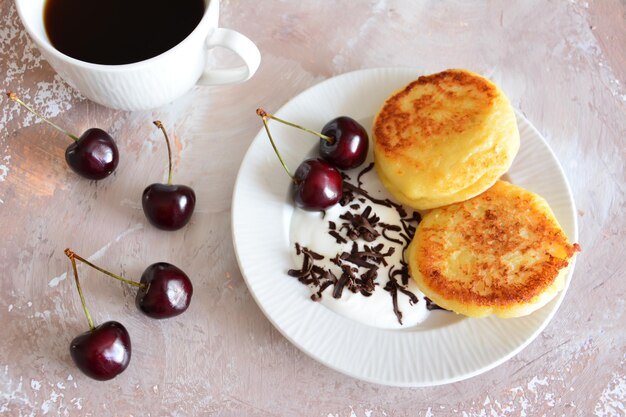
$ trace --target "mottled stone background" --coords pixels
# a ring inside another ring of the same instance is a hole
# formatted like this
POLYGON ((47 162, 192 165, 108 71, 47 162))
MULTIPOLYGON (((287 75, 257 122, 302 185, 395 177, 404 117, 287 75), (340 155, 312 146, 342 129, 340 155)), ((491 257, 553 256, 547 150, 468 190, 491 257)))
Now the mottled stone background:
MULTIPOLYGON (((626 35, 626 3, 618 0, 576 1, 277 1, 223 0, 221 24, 245 33, 257 43, 264 58, 256 77, 242 85, 208 88, 198 87, 174 103, 153 111, 129 113, 106 109, 83 98, 59 79, 27 38, 11 0, 0 0, 0 81, 2 88, 15 90, 51 118, 78 134, 95 125, 112 133, 124 154, 114 177, 97 183, 81 180, 66 167, 62 156, 69 141, 5 99, 0 97, 0 294, 0 415, 147 416, 417 416, 625 416, 626 387, 625 251, 626 35), (506 363, 478 377, 451 385, 424 389, 396 389, 364 383, 325 368, 296 349, 270 325, 252 299, 239 273, 230 237, 230 200, 236 172, 247 146, 261 126, 253 110, 260 105, 275 110, 294 95, 324 79, 351 70, 392 65, 415 66, 429 72, 459 66, 487 75, 503 88, 511 100, 546 137, 570 180, 578 209, 582 248, 570 290, 554 320, 528 348, 506 363), (137 278, 149 263, 164 260, 178 265, 193 277, 196 292, 188 313, 170 321, 148 321, 134 307, 134 291, 81 266, 87 300, 97 322, 115 319, 124 323, 133 337, 133 357, 129 369, 111 382, 99 383, 84 377, 72 364, 67 351, 70 339, 87 328, 63 250, 67 245, 105 267, 137 278), (175 181, 195 187, 199 207, 189 227, 177 233, 159 232, 147 224, 139 203, 144 186, 166 178, 165 151, 160 133, 150 123, 159 117, 174 135, 176 146, 175 181)), ((89 26, 77 21, 76 35, 89 26)))

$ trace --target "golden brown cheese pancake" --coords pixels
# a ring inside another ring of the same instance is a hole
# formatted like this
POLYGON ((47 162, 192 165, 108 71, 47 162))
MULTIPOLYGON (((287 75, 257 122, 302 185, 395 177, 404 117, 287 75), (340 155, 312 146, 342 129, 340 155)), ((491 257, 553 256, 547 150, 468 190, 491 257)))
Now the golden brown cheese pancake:
POLYGON ((496 85, 480 75, 464 70, 448 70, 436 74, 420 77, 387 99, 374 120, 373 131, 374 156, 379 177, 385 186, 400 202, 419 210, 429 209, 465 200, 481 193, 493 185, 509 168, 519 148, 519 135, 515 114, 506 96, 496 85))
POLYGON ((574 254, 580 250, 579 244, 570 244, 547 203, 543 198, 531 192, 503 181, 498 181, 493 187, 478 196, 466 201, 431 210, 424 216, 406 253, 410 272, 421 291, 441 307, 469 316, 478 317, 494 314, 501 317, 517 317, 529 314, 549 302, 563 288, 567 267, 574 254))

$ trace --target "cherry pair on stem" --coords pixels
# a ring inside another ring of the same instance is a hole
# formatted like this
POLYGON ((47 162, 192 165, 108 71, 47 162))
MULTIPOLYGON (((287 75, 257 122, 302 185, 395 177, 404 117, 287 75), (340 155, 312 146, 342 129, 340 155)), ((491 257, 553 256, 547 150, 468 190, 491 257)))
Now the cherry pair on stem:
POLYGON ((130 362, 131 352, 131 345, 129 333, 122 324, 116 321, 111 321, 95 326, 87 307, 79 279, 76 261, 79 261, 111 277, 139 289, 135 299, 136 305, 143 313, 152 318, 159 319, 174 317, 186 311, 190 303, 193 292, 193 286, 187 275, 181 270, 172 264, 161 262, 148 266, 141 276, 140 283, 130 280, 106 270, 92 263, 74 252, 69 248, 64 251, 71 262, 76 285, 84 312, 89 324, 89 330, 73 339, 70 345, 70 354, 77 367, 88 376, 97 380, 110 380, 125 370, 130 362))
MULTIPOLYGON (((44 117, 23 101, 14 92, 7 92, 8 98, 24 107, 30 112, 69 137, 74 141, 66 148, 65 159, 71 169, 84 178, 95 180, 100 180, 106 178, 117 168, 119 161, 119 152, 115 142, 109 134, 100 128, 90 128, 79 137, 76 136, 44 117)), ((184 227, 189 221, 194 211, 196 198, 194 190, 186 185, 178 185, 172 184, 172 158, 170 142, 166 131, 162 123, 158 120, 153 122, 163 133, 167 145, 169 166, 168 180, 166 184, 155 183, 147 186, 142 195, 142 206, 144 213, 151 224, 160 229, 173 231, 184 227)))
POLYGON ((292 180, 292 193, 296 205, 303 209, 313 211, 324 210, 334 205, 341 199, 343 192, 343 179, 338 169, 346 170, 356 168, 364 162, 367 156, 369 141, 367 133, 363 127, 351 117, 343 116, 333 119, 324 126, 321 132, 317 132, 299 125, 281 119, 259 108, 256 112, 262 119, 268 137, 275 152, 283 167, 292 180), (321 158, 313 158, 303 161, 298 167, 295 173, 291 173, 277 148, 270 131, 267 120, 272 119, 287 125, 310 133, 320 137, 319 151, 321 158))

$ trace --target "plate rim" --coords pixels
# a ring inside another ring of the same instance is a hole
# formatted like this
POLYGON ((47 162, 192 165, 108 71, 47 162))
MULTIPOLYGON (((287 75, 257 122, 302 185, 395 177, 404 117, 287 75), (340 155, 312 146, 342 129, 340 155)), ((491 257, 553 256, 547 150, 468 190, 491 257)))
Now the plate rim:
MULTIPOLYGON (((385 386, 402 387, 422 387, 437 386, 456 382, 468 379, 486 372, 504 363, 519 353, 537 338, 540 333, 544 330, 554 317, 559 309, 570 285, 575 267, 576 257, 570 262, 564 287, 553 300, 555 303, 551 310, 536 329, 521 343, 508 353, 497 359, 472 371, 441 379, 417 382, 397 382, 379 379, 357 374, 331 363, 303 346, 275 321, 260 300, 250 284, 250 280, 242 266, 241 254, 237 244, 238 238, 236 232, 237 227, 238 194, 244 174, 244 163, 250 158, 254 145, 263 133, 265 129, 261 127, 250 143, 241 162, 233 189, 231 204, 231 236, 238 265, 247 287, 255 302, 264 315, 281 334, 285 338, 302 352, 317 362, 345 375, 360 380, 385 386)), ((405 71, 413 73, 417 77, 425 72, 418 68, 406 66, 395 66, 361 69, 344 73, 330 77, 304 89, 285 102, 275 113, 279 115, 302 96, 309 94, 316 89, 323 88, 328 84, 341 81, 342 78, 354 77, 405 71)), ((533 134, 537 136, 548 152, 564 182, 568 207, 572 217, 572 235, 568 237, 573 241, 578 241, 578 222, 575 203, 569 182, 561 164, 545 138, 523 113, 515 109, 516 116, 524 121, 533 134)))

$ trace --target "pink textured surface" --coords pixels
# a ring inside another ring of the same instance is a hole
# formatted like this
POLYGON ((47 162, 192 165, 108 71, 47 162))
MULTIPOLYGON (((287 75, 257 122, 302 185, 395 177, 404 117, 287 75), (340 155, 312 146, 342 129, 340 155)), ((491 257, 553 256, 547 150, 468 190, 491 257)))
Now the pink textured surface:
POLYGON ((118 415, 377 416, 626 415, 625 251, 626 55, 626 3, 617 0, 595 1, 456 2, 452 1, 292 2, 264 1, 261 8, 243 0, 222 1, 221 25, 241 31, 257 43, 264 58, 256 77, 242 86, 198 87, 172 104, 155 111, 128 113, 109 110, 85 100, 57 77, 23 32, 12 0, 0 0, 0 75, 2 90, 12 89, 76 134, 94 125, 113 133, 123 154, 115 176, 99 183, 82 180, 67 168, 62 157, 68 141, 2 97, 0 101, 0 263, 2 267, 0 310, 0 415, 118 415), (299 92, 328 77, 355 69, 393 65, 416 66, 431 71, 460 66, 486 75, 502 87, 511 100, 544 135, 561 162, 570 181, 579 211, 581 253, 569 292, 555 318, 537 340, 509 362, 476 378, 450 385, 424 389, 395 389, 364 383, 331 371, 298 351, 273 328, 254 303, 238 270, 230 237, 230 201, 236 172, 247 146, 261 126, 253 110, 260 105, 271 111, 299 92), (186 315, 167 321, 152 321, 139 314, 134 305, 134 291, 81 266, 87 300, 97 323, 112 319, 123 322, 133 338, 133 358, 127 371, 109 383, 91 381, 74 368, 68 353, 69 341, 87 328, 63 250, 67 246, 113 271, 137 278, 149 263, 164 260, 182 267, 195 283, 194 299, 186 315), (166 178, 165 149, 159 132, 150 123, 160 118, 176 140, 175 181, 193 186, 198 196, 197 210, 189 227, 177 233, 159 232, 146 223, 139 201, 144 186, 166 178))

